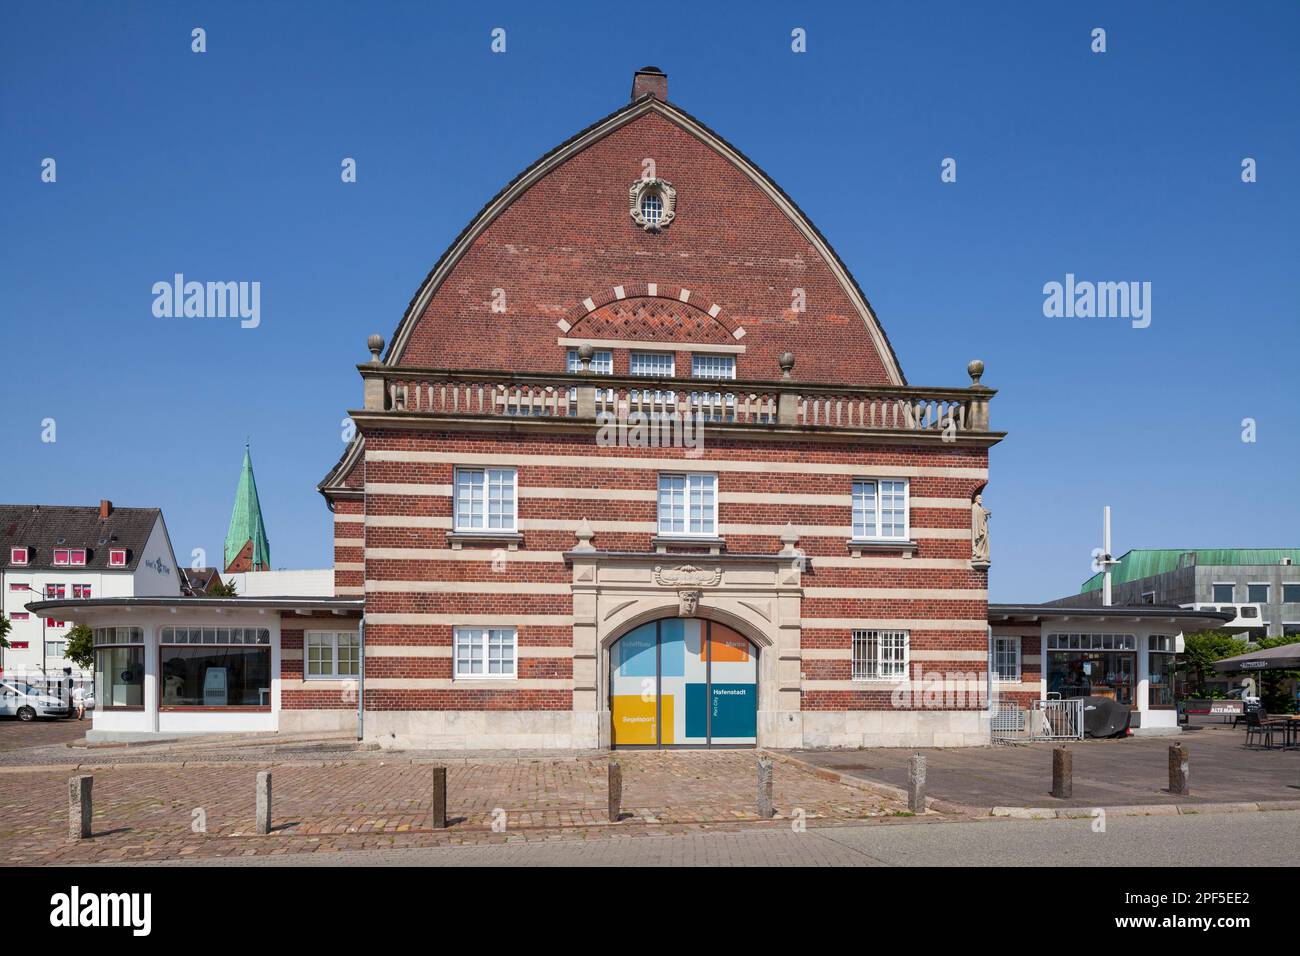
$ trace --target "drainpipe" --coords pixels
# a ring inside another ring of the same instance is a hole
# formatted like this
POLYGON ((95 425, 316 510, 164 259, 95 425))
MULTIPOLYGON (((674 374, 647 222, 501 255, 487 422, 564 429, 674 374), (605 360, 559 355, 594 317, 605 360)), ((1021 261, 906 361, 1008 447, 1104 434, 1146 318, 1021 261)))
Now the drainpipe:
POLYGON ((357 737, 358 743, 364 739, 364 700, 365 652, 365 634, 364 611, 359 623, 359 635, 360 653, 358 687, 357 737))

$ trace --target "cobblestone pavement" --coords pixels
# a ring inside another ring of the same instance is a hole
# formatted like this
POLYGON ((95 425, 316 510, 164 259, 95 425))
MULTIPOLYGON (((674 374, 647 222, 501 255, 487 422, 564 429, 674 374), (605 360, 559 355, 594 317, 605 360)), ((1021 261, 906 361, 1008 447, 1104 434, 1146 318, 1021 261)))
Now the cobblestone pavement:
POLYGON ((65 743, 81 740, 91 725, 91 716, 88 712, 86 719, 80 721, 68 719, 39 719, 28 722, 21 721, 15 717, 0 717, 0 752, 8 752, 35 746, 47 748, 62 748, 65 743))
POLYGON ((341 851, 361 849, 606 838, 736 828, 749 825, 789 831, 796 816, 815 826, 854 821, 896 821, 906 812, 896 799, 883 793, 830 781, 778 760, 774 766, 777 819, 761 824, 756 815, 756 755, 749 751, 622 753, 625 819, 613 826, 607 822, 607 761, 603 757, 520 759, 454 763, 448 769, 450 829, 429 831, 430 766, 389 758, 322 764, 259 762, 195 762, 182 765, 126 764, 91 770, 94 776, 94 838, 76 843, 66 841, 68 768, 11 767, 0 773, 0 857, 10 864, 75 863, 341 851), (268 767, 273 771, 273 834, 254 834, 254 771, 268 767))
POLYGON ((1231 872, 1220 865, 1249 846, 1252 866, 1296 866, 1295 839, 1300 830, 1300 810, 1216 815, 1115 817, 1100 833, 1090 820, 939 822, 933 824, 902 820, 893 825, 854 825, 812 827, 801 833, 785 827, 743 827, 733 832, 651 833, 629 840, 617 829, 608 840, 585 840, 561 836, 544 841, 340 852, 326 854, 263 856, 218 860, 186 859, 194 865, 397 866, 974 866, 1106 867, 1113 886, 1118 867, 1219 867, 1213 889, 1236 889, 1231 872))

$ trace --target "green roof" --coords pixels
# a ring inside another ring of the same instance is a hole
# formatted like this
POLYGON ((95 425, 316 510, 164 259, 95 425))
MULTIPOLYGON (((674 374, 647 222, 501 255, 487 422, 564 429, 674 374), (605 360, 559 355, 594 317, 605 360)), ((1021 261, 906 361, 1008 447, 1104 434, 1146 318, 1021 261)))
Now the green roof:
MULTIPOLYGON (((1285 549, 1135 549, 1124 554, 1112 571, 1112 584, 1122 584, 1176 570, 1183 562, 1183 555, 1194 554, 1196 565, 1222 566, 1276 565, 1287 559, 1300 566, 1300 549, 1285 549)), ((1102 588, 1102 573, 1098 572, 1083 583, 1081 594, 1102 588)))
POLYGON ((270 569, 270 554, 269 541, 265 529, 248 447, 246 447, 224 550, 225 567, 229 567, 248 541, 253 541, 253 548, 251 557, 253 569, 270 569))

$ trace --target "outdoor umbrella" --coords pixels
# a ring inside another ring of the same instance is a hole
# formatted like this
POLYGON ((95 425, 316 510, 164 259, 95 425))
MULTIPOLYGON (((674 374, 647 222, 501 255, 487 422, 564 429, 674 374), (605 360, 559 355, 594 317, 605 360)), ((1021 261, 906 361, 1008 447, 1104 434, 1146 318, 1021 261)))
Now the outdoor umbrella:
POLYGON ((1212 664, 1216 671, 1230 671, 1276 669, 1300 669, 1300 642, 1253 651, 1216 661, 1212 664))

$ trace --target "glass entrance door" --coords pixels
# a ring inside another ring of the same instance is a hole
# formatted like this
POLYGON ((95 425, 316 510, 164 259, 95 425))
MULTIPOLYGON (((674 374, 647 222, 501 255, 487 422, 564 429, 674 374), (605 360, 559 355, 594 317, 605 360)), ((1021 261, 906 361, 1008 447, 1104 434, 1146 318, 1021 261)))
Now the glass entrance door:
POLYGON ((696 619, 666 618, 636 627, 610 647, 612 744, 619 747, 667 747, 752 746, 756 744, 757 702, 757 648, 739 633, 717 622, 696 619))

